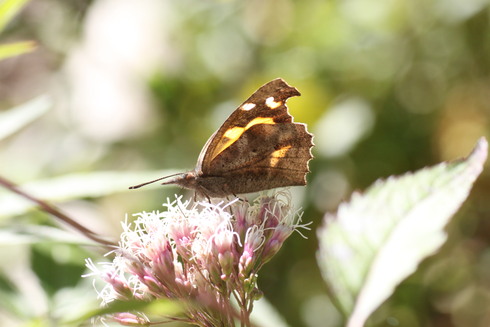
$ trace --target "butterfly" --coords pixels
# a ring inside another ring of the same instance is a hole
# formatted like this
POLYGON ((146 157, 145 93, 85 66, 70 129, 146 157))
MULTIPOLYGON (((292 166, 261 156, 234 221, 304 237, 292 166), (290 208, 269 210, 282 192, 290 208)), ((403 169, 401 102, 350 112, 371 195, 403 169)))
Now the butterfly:
POLYGON ((145 185, 166 179, 161 185, 176 184, 195 191, 196 195, 212 198, 249 193, 281 187, 290 186, 306 185, 306 175, 309 171, 308 162, 312 159, 313 135, 308 132, 305 124, 293 122, 293 117, 289 114, 286 102, 288 98, 301 95, 299 91, 286 83, 283 79, 277 78, 263 85, 235 110, 215 133, 208 139, 199 156, 195 169, 184 173, 179 173, 129 187, 135 189, 145 185))

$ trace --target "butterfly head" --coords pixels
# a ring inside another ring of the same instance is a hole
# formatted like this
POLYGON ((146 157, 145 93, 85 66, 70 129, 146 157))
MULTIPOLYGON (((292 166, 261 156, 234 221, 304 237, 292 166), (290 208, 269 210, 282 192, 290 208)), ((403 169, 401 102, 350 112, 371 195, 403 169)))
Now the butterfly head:
POLYGON ((167 180, 163 182, 162 181, 161 185, 176 184, 189 189, 196 189, 196 171, 190 171, 185 173, 179 173, 162 177, 154 180, 133 186, 129 187, 129 189, 136 189, 146 185, 154 183, 163 180, 167 180))
POLYGON ((189 189, 194 191, 194 198, 195 200, 199 197, 207 198, 209 201, 211 197, 224 197, 230 193, 223 193, 223 188, 220 182, 216 182, 212 177, 204 178, 200 172, 196 170, 193 170, 185 173, 176 174, 173 178, 169 179, 162 183, 162 185, 173 184, 181 186, 182 188, 189 189))
POLYGON ((187 189, 196 189, 197 184, 196 173, 195 171, 189 171, 189 172, 178 174, 171 178, 160 184, 162 185, 175 184, 187 189))

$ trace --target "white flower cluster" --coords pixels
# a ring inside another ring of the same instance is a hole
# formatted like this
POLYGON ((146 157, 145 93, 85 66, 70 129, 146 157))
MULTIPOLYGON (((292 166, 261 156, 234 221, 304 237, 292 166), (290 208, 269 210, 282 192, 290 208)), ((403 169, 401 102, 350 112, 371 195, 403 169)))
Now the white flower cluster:
MULTIPOLYGON (((96 275, 106 283, 99 295, 104 306, 114 300, 139 300, 174 299, 187 303, 185 311, 179 319, 200 326, 234 326, 234 320, 239 319, 247 326, 253 302, 261 295, 256 286, 257 274, 262 265, 271 259, 294 230, 307 227, 301 224, 301 214, 290 209, 290 197, 288 192, 279 192, 272 196, 260 196, 253 204, 237 199, 227 203, 212 204, 204 201, 193 204, 188 201, 182 202, 180 198, 164 205, 166 210, 159 212, 145 212, 137 214, 137 219, 130 223, 125 223, 119 248, 113 252, 116 258, 110 263, 96 265, 89 259, 86 264, 92 271, 91 276, 96 275), (231 297, 238 303, 240 313, 231 306, 231 297)), ((128 317, 133 314, 130 325, 145 325, 150 323, 144 313, 126 313, 111 317, 122 324, 129 324, 128 317)))

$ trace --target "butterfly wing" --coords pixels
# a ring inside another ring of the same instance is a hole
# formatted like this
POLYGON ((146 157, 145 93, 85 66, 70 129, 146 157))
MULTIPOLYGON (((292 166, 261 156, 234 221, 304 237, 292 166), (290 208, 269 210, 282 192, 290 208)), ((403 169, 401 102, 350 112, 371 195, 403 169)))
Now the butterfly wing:
POLYGON ((263 124, 288 123, 292 123, 292 117, 288 112, 285 102, 289 97, 301 95, 296 88, 290 86, 283 80, 279 78, 264 84, 254 93, 231 114, 223 124, 209 139, 201 152, 196 169, 205 173, 212 169, 214 159, 222 152, 239 139, 241 135, 254 125, 263 124))
POLYGON ((199 184, 214 196, 246 193, 285 186, 306 185, 305 175, 309 171, 307 162, 311 159, 312 135, 306 131, 306 124, 294 123, 285 103, 289 97, 301 94, 281 79, 276 79, 264 85, 248 99, 227 119, 223 125, 209 140, 200 157, 200 166, 201 172, 199 184))
POLYGON ((235 142, 221 153, 214 159, 212 169, 208 176, 224 176, 222 185, 218 185, 224 193, 237 194, 253 192, 285 186, 306 185, 305 175, 309 172, 308 162, 312 157, 310 149, 313 145, 312 140, 312 135, 308 133, 304 124, 291 123, 271 125, 267 124, 254 126, 247 131, 235 142))

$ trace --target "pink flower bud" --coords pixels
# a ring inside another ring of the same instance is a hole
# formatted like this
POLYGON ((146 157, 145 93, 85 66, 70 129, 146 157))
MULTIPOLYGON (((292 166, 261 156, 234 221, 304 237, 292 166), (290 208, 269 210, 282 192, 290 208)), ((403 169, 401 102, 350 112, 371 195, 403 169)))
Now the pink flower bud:
POLYGON ((122 325, 127 326, 148 326, 150 325, 150 321, 145 317, 139 316, 131 313, 125 312, 121 313, 116 313, 113 317, 114 320, 122 325))

